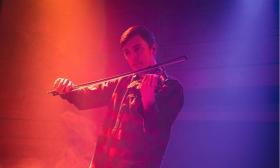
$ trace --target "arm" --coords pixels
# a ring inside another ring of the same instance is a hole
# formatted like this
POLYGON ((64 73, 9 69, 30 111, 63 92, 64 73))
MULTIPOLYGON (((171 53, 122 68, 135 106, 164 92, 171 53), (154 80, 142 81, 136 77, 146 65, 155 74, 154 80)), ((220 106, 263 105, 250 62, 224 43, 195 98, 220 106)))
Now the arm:
MULTIPOLYGON (((66 91, 61 94, 61 98, 65 99, 66 100, 70 103, 75 105, 78 109, 83 110, 108 105, 109 102, 115 87, 118 81, 119 80, 113 80, 115 81, 105 82, 101 84, 84 87, 75 90, 67 88, 68 87, 59 90, 66 91)), ((68 86, 67 84, 64 85, 68 86)), ((68 83, 66 82, 65 82, 63 83, 68 83)))
POLYGON ((145 109, 144 109, 143 115, 144 114, 145 125, 148 130, 153 131, 160 129, 169 129, 173 123, 181 109, 183 105, 184 101, 183 89, 179 82, 175 80, 167 80, 164 85, 158 93, 156 94, 154 103, 153 103, 145 109))

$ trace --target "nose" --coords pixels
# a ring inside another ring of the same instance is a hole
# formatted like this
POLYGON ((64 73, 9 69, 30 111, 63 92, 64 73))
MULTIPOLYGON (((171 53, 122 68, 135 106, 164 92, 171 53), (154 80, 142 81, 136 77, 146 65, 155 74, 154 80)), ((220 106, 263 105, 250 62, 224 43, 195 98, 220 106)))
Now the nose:
POLYGON ((137 58, 137 54, 133 52, 129 52, 131 53, 127 54, 127 56, 130 60, 131 59, 135 60, 137 58))
POLYGON ((126 55, 127 59, 131 61, 132 62, 138 62, 139 60, 139 59, 138 55, 134 53, 130 53, 129 55, 126 55))

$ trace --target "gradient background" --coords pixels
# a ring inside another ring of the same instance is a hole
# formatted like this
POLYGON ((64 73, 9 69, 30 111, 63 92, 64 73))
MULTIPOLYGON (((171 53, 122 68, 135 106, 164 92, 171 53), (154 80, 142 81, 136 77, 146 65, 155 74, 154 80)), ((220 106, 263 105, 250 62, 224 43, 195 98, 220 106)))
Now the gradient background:
POLYGON ((174 125, 172 134, 162 167, 169 168, 277 168, 279 163, 279 32, 279 2, 275 0, 174 0, 170 1, 126 0, 1 0, 0 4, 0 72, 1 77, 0 108, 0 168, 43 168, 47 167, 64 168, 76 168, 87 167, 94 150, 96 139, 99 132, 105 108, 80 111, 58 98, 46 94, 52 87, 53 81, 58 77, 67 77, 78 83, 89 81, 128 71, 128 67, 121 54, 118 41, 121 33, 128 27, 135 24, 144 25, 156 33, 159 45, 158 60, 162 61, 184 55, 191 57, 187 62, 167 68, 169 75, 179 80, 184 88, 185 104, 174 125))

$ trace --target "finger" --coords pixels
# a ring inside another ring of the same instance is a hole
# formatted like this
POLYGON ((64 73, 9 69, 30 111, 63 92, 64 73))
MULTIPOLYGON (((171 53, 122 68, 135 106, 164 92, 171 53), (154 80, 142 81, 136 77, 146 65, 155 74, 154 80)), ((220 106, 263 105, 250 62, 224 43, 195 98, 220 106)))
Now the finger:
POLYGON ((63 84, 61 85, 66 86, 67 86, 67 85, 69 81, 68 79, 64 79, 63 84))
POLYGON ((147 76, 148 80, 149 81, 147 81, 149 86, 153 86, 152 83, 153 81, 152 74, 148 74, 148 78, 147 76))
POLYGON ((146 86, 147 85, 147 81, 148 79, 147 74, 145 75, 144 76, 141 83, 142 83, 142 86, 146 86))
POLYGON ((157 87, 158 83, 159 76, 154 74, 152 75, 151 76, 151 86, 153 87, 157 87))
POLYGON ((147 74, 147 81, 148 85, 153 87, 156 86, 156 80, 157 82, 156 77, 154 74, 147 74))
POLYGON ((61 84, 63 83, 64 79, 62 78, 60 78, 60 81, 59 79, 56 85, 55 90, 60 93, 61 91, 61 84))
POLYGON ((153 88, 155 88, 156 84, 155 85, 156 80, 154 74, 149 74, 149 86, 153 88))
POLYGON ((65 93, 66 93, 67 89, 67 87, 70 81, 67 79, 66 78, 63 82, 62 87, 62 92, 65 93))
POLYGON ((158 75, 152 74, 146 74, 143 79, 143 82, 142 83, 146 86, 156 87, 157 85, 157 81, 158 75))
POLYGON ((68 87, 71 88, 73 88, 73 82, 71 81, 69 81, 68 87))
POLYGON ((66 93, 72 90, 73 88, 73 84, 70 80, 64 90, 65 94, 66 93))
POLYGON ((72 82, 68 79, 66 79, 63 83, 63 91, 61 92, 65 93, 69 91, 70 89, 69 83, 70 85, 71 83, 72 82))
POLYGON ((63 92, 65 88, 65 83, 69 80, 67 79, 62 79, 58 85, 57 89, 56 90, 61 93, 63 93, 63 92))
POLYGON ((57 78, 54 83, 53 86, 55 88, 57 88, 62 79, 63 78, 57 78))

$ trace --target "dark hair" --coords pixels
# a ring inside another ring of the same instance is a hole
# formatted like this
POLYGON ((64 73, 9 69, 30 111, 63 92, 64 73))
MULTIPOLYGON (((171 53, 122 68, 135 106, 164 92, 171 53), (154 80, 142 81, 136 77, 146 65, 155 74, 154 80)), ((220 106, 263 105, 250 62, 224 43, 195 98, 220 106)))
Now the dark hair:
POLYGON ((129 40, 134 37, 138 35, 144 39, 142 40, 145 40, 149 46, 150 47, 152 47, 155 43, 156 45, 156 40, 154 34, 145 27, 143 26, 132 26, 127 29, 127 30, 123 32, 120 39, 120 44, 122 48, 127 42, 129 40))

